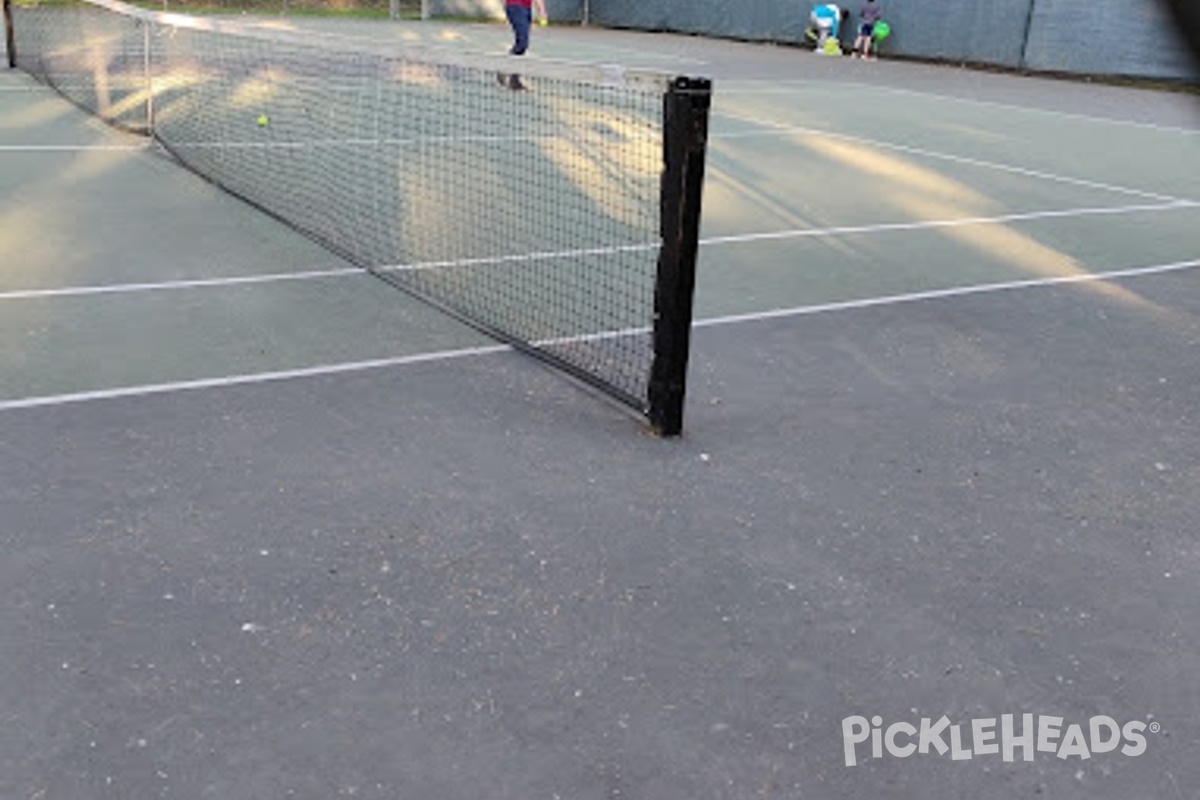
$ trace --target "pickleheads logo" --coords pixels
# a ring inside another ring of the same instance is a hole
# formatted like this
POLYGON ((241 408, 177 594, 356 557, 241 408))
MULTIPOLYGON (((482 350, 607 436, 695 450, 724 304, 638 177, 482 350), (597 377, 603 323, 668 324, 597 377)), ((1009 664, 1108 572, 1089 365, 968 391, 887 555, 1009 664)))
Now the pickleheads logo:
POLYGON ((859 757, 858 746, 870 740, 871 758, 883 758, 884 751, 898 759, 918 754, 925 755, 934 751, 942 757, 949 753, 952 760, 969 760, 977 756, 1000 755, 1005 763, 1014 761, 1019 750, 1023 761, 1033 761, 1037 753, 1050 753, 1060 759, 1077 758, 1084 761, 1093 755, 1118 751, 1129 758, 1139 756, 1147 750, 1146 731, 1157 733, 1161 726, 1156 722, 1131 721, 1121 725, 1110 716, 1093 716, 1085 725, 1076 723, 1063 727, 1064 717, 1022 714, 1018 726, 1014 714, 1005 714, 997 718, 975 719, 966 725, 954 724, 944 715, 935 722, 923 717, 917 725, 902 721, 891 723, 884 729, 882 717, 849 716, 841 721, 846 766, 856 766, 859 757), (964 741, 964 730, 970 736, 969 741, 964 741))

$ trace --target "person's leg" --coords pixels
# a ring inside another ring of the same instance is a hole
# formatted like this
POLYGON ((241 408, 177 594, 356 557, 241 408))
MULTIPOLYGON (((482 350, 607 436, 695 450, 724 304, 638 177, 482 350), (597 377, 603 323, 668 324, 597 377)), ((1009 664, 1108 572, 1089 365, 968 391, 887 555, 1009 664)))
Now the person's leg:
POLYGON ((507 18, 514 34, 514 43, 510 51, 511 55, 522 55, 528 50, 532 15, 530 8, 512 5, 506 5, 505 10, 507 18))
MULTIPOLYGON (((528 50, 532 20, 532 12, 530 8, 512 5, 505 5, 506 16, 513 31, 514 42, 509 54, 516 56, 522 56, 528 50)), ((517 91, 525 88, 520 79, 519 75, 514 73, 508 77, 508 87, 517 91)))
POLYGON ((818 43, 817 47, 818 51, 823 51, 825 45, 832 34, 832 24, 831 20, 827 18, 823 18, 820 25, 818 43))
POLYGON ((870 57, 870 53, 873 36, 873 25, 868 24, 863 26, 862 36, 863 42, 863 57, 866 58, 870 57))

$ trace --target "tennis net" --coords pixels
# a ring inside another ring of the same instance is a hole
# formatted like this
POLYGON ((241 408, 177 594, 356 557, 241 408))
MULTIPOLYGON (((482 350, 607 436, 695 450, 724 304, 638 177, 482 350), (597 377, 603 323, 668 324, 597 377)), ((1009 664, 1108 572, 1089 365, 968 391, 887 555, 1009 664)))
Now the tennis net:
POLYGON ((13 0, 11 61, 72 101, 116 126, 148 134, 181 164, 378 276, 524 352, 542 359, 641 412, 665 436, 681 432, 710 89, 707 79, 636 70, 467 53, 138 9, 113 0, 13 0), (517 71, 525 90, 515 91, 508 77, 517 71))

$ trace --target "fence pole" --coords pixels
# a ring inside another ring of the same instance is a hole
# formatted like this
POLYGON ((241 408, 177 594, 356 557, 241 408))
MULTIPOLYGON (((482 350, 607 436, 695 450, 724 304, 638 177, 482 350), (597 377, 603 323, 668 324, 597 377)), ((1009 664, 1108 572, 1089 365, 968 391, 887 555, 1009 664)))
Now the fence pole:
POLYGON ((3 11, 6 47, 9 68, 16 68, 16 62, 15 35, 13 24, 10 0, 3 0, 3 11))

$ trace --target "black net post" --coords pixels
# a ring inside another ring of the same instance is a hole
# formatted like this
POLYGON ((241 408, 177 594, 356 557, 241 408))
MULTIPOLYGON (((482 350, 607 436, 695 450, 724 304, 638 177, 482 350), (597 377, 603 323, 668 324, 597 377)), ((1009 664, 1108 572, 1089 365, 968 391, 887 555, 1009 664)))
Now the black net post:
POLYGON ((3 0, 3 11, 7 59, 9 68, 16 68, 16 60, 15 39, 10 0, 3 0))
POLYGON ((694 294, 702 190, 712 88, 709 79, 680 77, 674 81, 665 96, 664 163, 661 217, 662 241, 656 279, 654 309, 654 355, 648 391, 650 424, 660 436, 676 436, 681 433, 694 294))

